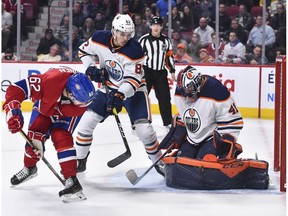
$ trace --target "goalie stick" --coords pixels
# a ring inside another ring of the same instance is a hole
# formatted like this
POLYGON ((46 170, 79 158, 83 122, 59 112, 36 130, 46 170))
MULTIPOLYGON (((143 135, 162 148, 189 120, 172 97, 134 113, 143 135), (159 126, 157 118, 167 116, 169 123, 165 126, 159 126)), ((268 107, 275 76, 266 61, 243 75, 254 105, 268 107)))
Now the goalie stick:
MULTIPOLYGON (((41 159, 42 159, 42 160, 52 172, 59 180, 65 187, 65 183, 63 179, 62 179, 51 165, 44 156, 44 154, 41 159)), ((20 132, 20 133, 31 147, 35 149, 38 149, 35 146, 28 137, 22 129, 20 132)))
MULTIPOLYGON (((126 137, 121 123, 118 115, 114 107, 113 112, 113 114, 117 123, 118 128, 122 138, 124 145, 126 149, 126 151, 120 155, 113 159, 108 162, 107 165, 108 167, 112 168, 117 166, 126 160, 131 157, 131 153, 126 137)), ((107 86, 104 80, 102 83, 105 88, 108 97, 108 95, 109 91, 107 86)))
POLYGON ((141 176, 137 176, 136 171, 132 169, 127 172, 126 175, 126 176, 130 182, 134 185, 135 185, 145 176, 146 176, 147 173, 163 158, 164 158, 165 155, 171 151, 174 146, 174 143, 172 143, 166 151, 151 165, 141 176))

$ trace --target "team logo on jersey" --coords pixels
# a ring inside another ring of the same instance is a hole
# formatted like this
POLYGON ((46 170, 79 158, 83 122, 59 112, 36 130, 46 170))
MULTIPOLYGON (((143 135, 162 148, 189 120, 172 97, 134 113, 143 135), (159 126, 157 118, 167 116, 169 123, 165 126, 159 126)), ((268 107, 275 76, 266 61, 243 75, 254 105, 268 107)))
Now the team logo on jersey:
POLYGON ((166 44, 163 44, 162 47, 162 51, 165 52, 167 51, 168 47, 166 44))
POLYGON ((112 78, 118 81, 122 79, 123 77, 123 70, 119 63, 115 61, 111 60, 106 60, 105 63, 106 66, 105 67, 109 74, 112 78))
POLYGON ((198 131, 201 125, 201 119, 197 111, 198 110, 196 110, 192 108, 188 108, 184 113, 183 117, 183 121, 186 126, 187 129, 192 133, 194 133, 198 131))

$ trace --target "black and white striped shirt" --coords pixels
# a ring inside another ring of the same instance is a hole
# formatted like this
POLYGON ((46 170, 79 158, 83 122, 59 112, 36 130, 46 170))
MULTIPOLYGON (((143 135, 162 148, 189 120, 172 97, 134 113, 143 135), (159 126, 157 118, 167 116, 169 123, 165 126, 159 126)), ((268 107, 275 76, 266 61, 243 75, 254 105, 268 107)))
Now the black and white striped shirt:
POLYGON ((175 68, 173 54, 171 40, 165 35, 161 34, 160 37, 155 37, 150 33, 148 33, 144 35, 138 40, 141 45, 145 54, 145 58, 144 65, 145 66, 154 70, 164 70, 166 66, 170 73, 174 73, 175 72, 175 68))

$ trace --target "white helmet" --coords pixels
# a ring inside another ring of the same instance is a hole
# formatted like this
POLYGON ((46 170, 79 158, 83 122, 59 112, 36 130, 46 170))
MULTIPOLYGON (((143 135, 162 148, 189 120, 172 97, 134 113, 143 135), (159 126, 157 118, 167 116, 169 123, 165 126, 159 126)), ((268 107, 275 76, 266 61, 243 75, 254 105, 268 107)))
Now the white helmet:
POLYGON ((113 30, 115 35, 117 29, 118 30, 122 32, 132 33, 131 34, 131 38, 133 38, 135 34, 135 29, 133 21, 129 15, 127 14, 119 14, 117 15, 116 15, 112 22, 112 32, 113 30))
POLYGON ((177 78, 178 84, 179 86, 183 88, 188 92, 193 95, 198 93, 200 90, 202 82, 202 77, 201 73, 197 71, 194 67, 190 66, 187 66, 185 69, 181 70, 179 74, 178 75, 178 80, 177 78))

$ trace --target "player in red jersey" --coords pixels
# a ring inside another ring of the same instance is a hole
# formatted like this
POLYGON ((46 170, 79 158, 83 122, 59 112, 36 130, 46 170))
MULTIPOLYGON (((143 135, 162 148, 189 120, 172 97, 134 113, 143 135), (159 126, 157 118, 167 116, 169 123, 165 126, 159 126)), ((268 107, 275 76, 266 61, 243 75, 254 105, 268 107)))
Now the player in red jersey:
POLYGON ((28 128, 28 137, 37 149, 33 149, 27 142, 25 146, 24 163, 24 168, 14 175, 11 179, 11 184, 14 186, 29 180, 37 175, 37 168, 36 164, 43 155, 45 140, 50 136, 57 153, 58 158, 62 173, 65 179, 65 189, 59 192, 59 196, 65 201, 69 201, 75 199, 86 199, 82 192, 82 188, 76 176, 76 151, 73 145, 73 139, 72 134, 86 108, 90 104, 95 91, 94 86, 86 75, 78 72, 68 67, 51 68, 44 74, 31 75, 25 79, 19 81, 8 87, 5 95, 6 100, 2 107, 6 113, 6 117, 8 128, 11 133, 16 133, 22 130, 24 122, 21 109, 21 103, 28 98, 34 103, 28 128))

